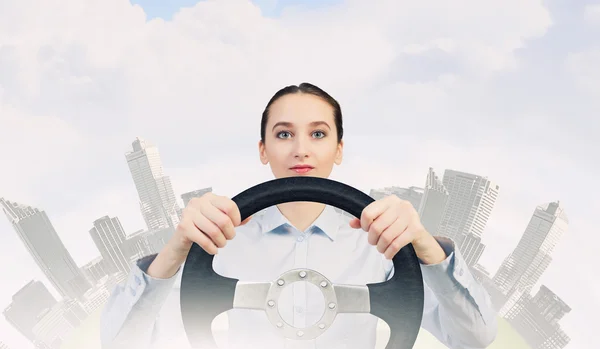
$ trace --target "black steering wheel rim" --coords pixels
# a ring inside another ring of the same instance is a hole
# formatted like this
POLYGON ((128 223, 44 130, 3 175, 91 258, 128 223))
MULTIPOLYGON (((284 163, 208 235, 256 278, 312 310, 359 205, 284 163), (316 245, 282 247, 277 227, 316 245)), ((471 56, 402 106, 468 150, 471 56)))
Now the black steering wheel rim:
MULTIPOLYGON (((370 313, 386 322, 391 330, 390 336, 386 349, 408 349, 413 347, 419 332, 422 320, 424 301, 424 286, 419 262, 412 244, 407 244, 393 257, 394 275, 387 281, 367 285, 369 294, 370 313)), ((188 254, 182 273, 180 300, 183 324, 189 341, 193 348, 204 349, 217 347, 212 334, 211 326, 215 317, 228 310, 233 309, 236 286, 239 280, 222 276, 215 273, 212 266, 214 256, 207 253, 198 244, 193 244, 188 254)), ((253 186, 232 198, 239 208, 243 220, 260 211, 271 206, 283 203, 301 201, 317 202, 336 207, 356 217, 360 217, 365 207, 374 201, 370 196, 350 186, 330 179, 300 176, 275 179, 253 186)))

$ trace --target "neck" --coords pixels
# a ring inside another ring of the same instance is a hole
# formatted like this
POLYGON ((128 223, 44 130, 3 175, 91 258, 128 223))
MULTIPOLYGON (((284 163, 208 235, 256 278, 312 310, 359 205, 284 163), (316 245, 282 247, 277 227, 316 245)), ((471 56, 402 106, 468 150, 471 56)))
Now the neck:
POLYGON ((309 202, 290 202, 277 205, 283 216, 287 218, 292 225, 298 230, 303 231, 309 227, 318 217, 323 212, 325 205, 321 203, 309 202))

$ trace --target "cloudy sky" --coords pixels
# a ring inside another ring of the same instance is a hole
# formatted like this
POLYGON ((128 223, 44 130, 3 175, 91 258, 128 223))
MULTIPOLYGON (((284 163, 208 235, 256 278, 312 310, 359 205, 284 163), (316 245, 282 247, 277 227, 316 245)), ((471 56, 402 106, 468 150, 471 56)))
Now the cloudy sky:
MULTIPOLYGON (((269 170, 260 164, 256 149, 261 111, 276 89, 308 80, 324 88, 341 102, 345 118, 346 145, 345 160, 332 177, 367 192, 380 186, 422 186, 429 166, 441 173, 448 168, 485 175, 500 185, 500 196, 485 234, 486 252, 481 261, 493 274, 505 256, 514 248, 537 205, 558 199, 566 208, 571 227, 560 243, 542 282, 556 292, 574 309, 561 323, 573 340, 568 349, 592 347, 586 338, 596 335, 590 319, 600 312, 600 282, 596 276, 596 253, 600 238, 595 220, 600 209, 595 173, 599 172, 600 123, 600 2, 560 0, 350 1, 146 0, 51 0, 0 1, 0 197, 44 209, 79 266, 99 255, 88 234, 94 220, 105 215, 118 216, 129 234, 144 228, 134 188, 124 156, 135 136, 144 138, 158 145, 166 173, 171 176, 177 194, 210 186, 219 194, 232 196, 252 185, 272 178, 269 170)), ((55 292, 32 260, 3 214, 0 218, 0 281, 0 308, 8 306, 11 296, 30 279, 40 279, 55 292)), ((16 348, 27 348, 18 334, 0 318, 1 339, 16 348)))

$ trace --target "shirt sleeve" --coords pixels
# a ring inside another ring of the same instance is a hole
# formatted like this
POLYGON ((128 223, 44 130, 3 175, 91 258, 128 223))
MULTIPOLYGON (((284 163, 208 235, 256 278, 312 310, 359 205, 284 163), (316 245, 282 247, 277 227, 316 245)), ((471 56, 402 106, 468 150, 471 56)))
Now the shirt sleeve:
POLYGON ((103 309, 101 320, 101 339, 102 349, 128 349, 147 348, 151 347, 156 319, 165 301, 172 290, 181 268, 177 272, 174 276, 167 279, 153 278, 146 273, 148 268, 158 254, 153 254, 136 260, 126 280, 115 287, 103 309))
MULTIPOLYGON (((447 257, 443 262, 428 265, 421 263, 421 267, 424 283, 425 300, 422 327, 433 335, 449 348, 474 349, 486 348, 495 340, 497 332, 497 317, 492 305, 490 296, 482 285, 474 278, 461 254, 451 239, 443 237, 434 237, 446 253, 447 257)), ((393 264, 388 274, 388 280, 393 274, 393 264)))

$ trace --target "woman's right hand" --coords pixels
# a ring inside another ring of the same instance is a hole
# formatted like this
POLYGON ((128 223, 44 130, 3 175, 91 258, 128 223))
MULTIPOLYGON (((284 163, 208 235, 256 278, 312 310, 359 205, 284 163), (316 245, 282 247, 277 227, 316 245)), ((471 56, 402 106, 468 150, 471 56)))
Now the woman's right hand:
POLYGON ((193 243, 197 243, 208 253, 213 255, 217 253, 218 249, 225 247, 226 243, 235 237, 235 227, 245 224, 251 217, 240 223, 241 215, 236 203, 227 197, 215 195, 211 191, 198 198, 192 198, 183 211, 181 219, 172 237, 150 265, 147 271, 148 275, 159 278, 169 278, 173 276, 186 259, 193 243))
POLYGON ((183 211, 181 220, 177 227, 171 240, 171 248, 178 254, 185 258, 194 242, 200 246, 208 253, 213 255, 217 253, 218 249, 225 247, 227 240, 231 240, 236 236, 235 227, 245 224, 248 219, 241 223, 241 217, 239 209, 236 203, 227 197, 216 195, 211 192, 209 192, 200 197, 191 199, 183 211))

